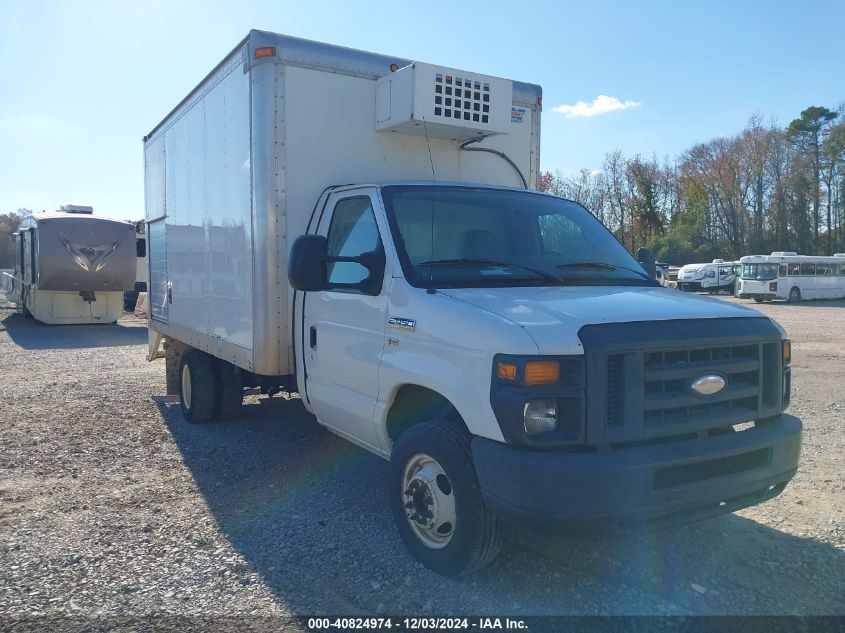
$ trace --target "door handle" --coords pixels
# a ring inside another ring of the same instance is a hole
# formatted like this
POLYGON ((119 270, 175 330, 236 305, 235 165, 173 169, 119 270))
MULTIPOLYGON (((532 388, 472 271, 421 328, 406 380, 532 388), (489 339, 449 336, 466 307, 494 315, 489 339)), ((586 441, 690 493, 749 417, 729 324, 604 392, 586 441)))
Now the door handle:
POLYGON ((310 335, 310 346, 311 348, 315 348, 317 344, 317 332, 315 327, 311 326, 309 331, 310 335))

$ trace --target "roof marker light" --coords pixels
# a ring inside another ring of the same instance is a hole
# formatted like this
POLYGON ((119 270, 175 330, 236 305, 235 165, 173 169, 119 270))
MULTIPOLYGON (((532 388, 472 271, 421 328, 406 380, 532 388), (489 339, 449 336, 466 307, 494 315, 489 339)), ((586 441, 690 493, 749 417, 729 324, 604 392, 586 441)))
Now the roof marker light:
POLYGON ((276 55, 276 47, 260 47, 255 49, 254 56, 257 60, 259 58, 272 57, 276 55))

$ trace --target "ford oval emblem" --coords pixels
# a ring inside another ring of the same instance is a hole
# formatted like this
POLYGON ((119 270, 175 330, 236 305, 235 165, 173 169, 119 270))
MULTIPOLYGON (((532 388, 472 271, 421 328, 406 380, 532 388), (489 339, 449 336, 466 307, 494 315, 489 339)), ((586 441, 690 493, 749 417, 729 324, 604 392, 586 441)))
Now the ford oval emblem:
POLYGON ((704 396, 714 395, 722 391, 726 386, 726 380, 723 376, 716 374, 709 374, 700 376, 692 381, 690 386, 692 391, 699 395, 704 396))

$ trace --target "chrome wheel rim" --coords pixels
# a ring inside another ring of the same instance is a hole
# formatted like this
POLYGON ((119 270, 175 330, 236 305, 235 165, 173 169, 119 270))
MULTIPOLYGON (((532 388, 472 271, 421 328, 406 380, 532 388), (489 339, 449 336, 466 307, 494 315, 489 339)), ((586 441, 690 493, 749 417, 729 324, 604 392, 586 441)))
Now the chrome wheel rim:
POLYGON ((185 364, 182 369, 182 401, 187 410, 191 408, 191 381, 190 370, 188 364, 185 364))
POLYGON ((450 542, 456 528, 456 514, 454 492, 451 482, 442 466, 433 458, 425 454, 416 454, 408 461, 404 469, 400 492, 407 522, 418 540, 431 549, 442 549, 450 542))

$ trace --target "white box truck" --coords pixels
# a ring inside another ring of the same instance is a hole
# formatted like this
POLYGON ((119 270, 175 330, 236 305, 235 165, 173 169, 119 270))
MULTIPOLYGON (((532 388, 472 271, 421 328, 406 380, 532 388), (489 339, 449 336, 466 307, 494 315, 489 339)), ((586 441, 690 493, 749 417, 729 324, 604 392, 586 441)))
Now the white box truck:
POLYGON ((253 30, 144 140, 152 358, 164 337, 170 388, 178 392, 185 420, 198 423, 237 412, 246 386, 295 390, 320 425, 390 461, 390 502, 401 537, 416 558, 443 575, 463 574, 490 562, 498 550, 501 520, 561 530, 612 530, 668 524, 730 512, 776 496, 796 472, 801 442, 801 421, 783 412, 789 400, 790 345, 781 326, 751 309, 663 289, 646 272, 655 262, 644 252, 642 265, 586 210, 576 203, 536 192, 542 90, 529 84, 253 30))

